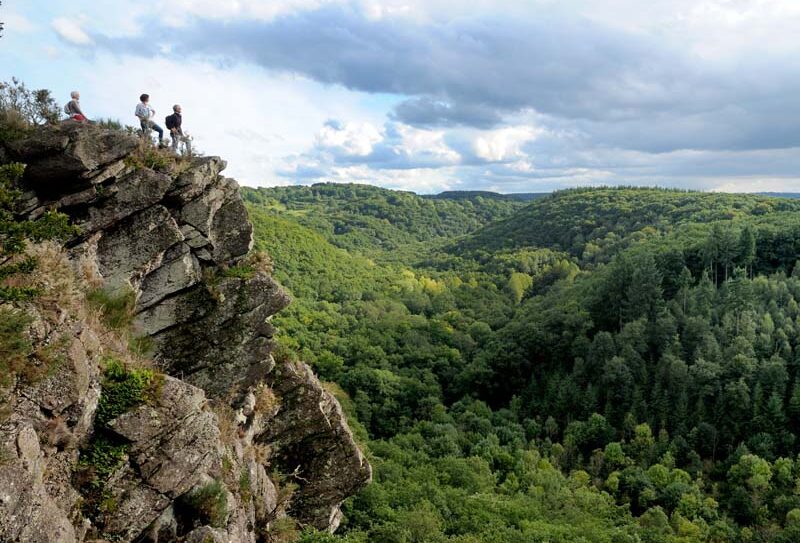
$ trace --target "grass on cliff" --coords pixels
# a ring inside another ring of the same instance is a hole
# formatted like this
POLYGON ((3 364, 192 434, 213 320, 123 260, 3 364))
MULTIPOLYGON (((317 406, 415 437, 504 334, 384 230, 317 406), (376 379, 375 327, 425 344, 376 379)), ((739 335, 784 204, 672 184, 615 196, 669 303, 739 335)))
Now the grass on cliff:
POLYGON ((138 335, 134 329, 133 323, 135 314, 136 298, 135 292, 129 288, 111 290, 104 288, 95 288, 87 292, 86 297, 89 307, 95 311, 103 324, 120 337, 126 345, 129 353, 141 362, 152 354, 154 345, 152 339, 146 336, 138 335))
POLYGON ((208 525, 215 527, 225 527, 228 515, 227 492, 223 484, 216 480, 195 489, 178 499, 178 514, 190 520, 197 526, 208 525))
POLYGON ((191 157, 196 155, 194 154, 189 156, 177 155, 167 148, 160 148, 145 139, 140 139, 139 144, 134 151, 123 160, 127 166, 135 170, 146 169, 165 173, 175 178, 188 169, 191 164, 191 157))
POLYGON ((152 369, 146 368, 131 368, 115 358, 106 358, 101 394, 96 412, 94 432, 88 444, 81 452, 78 471, 75 476, 75 482, 84 497, 82 512, 98 524, 102 524, 102 514, 114 509, 116 503, 105 487, 107 481, 126 460, 130 444, 109 431, 108 422, 144 403, 156 401, 160 395, 164 377, 152 369))

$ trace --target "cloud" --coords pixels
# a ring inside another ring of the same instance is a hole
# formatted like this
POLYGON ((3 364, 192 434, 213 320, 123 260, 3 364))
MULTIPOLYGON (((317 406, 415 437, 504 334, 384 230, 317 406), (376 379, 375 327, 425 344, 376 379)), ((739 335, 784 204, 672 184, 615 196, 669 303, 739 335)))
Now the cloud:
POLYGON ((500 125, 503 119, 529 109, 551 118, 554 127, 581 131, 599 143, 660 152, 684 148, 723 149, 785 147, 800 142, 794 119, 800 116, 800 68, 786 50, 771 57, 747 57, 735 67, 701 58, 660 35, 628 31, 577 15, 561 16, 546 12, 522 18, 505 17, 500 13, 486 17, 422 22, 406 17, 371 18, 356 6, 335 3, 279 15, 271 19, 196 19, 179 29, 165 29, 156 24, 139 40, 94 38, 113 50, 150 55, 161 53, 154 44, 168 44, 174 56, 224 59, 228 62, 252 62, 271 70, 301 74, 317 81, 367 93, 387 93, 408 97, 397 105, 391 115, 397 121, 422 127, 468 126, 482 128, 500 125))
MULTIPOLYGON (((230 157, 232 173, 250 184, 352 179, 433 191, 437 182, 449 187, 539 190, 591 184, 663 184, 683 187, 773 190, 798 189, 800 93, 800 43, 794 30, 800 25, 800 6, 793 0, 571 0, 481 0, 455 4, 444 0, 158 0, 147 9, 132 10, 124 32, 105 22, 72 17, 54 28, 61 40, 77 47, 63 49, 60 65, 75 57, 117 59, 119 66, 107 66, 98 85, 120 87, 121 82, 163 95, 188 94, 193 130, 204 149, 230 157), (125 76, 134 65, 141 75, 125 76)), ((91 8, 87 0, 76 0, 75 14, 91 8)))
POLYGON ((84 46, 93 44, 93 40, 83 29, 80 24, 73 19, 65 17, 60 17, 52 20, 52 27, 60 38, 72 44, 84 46))
POLYGON ((514 126, 491 131, 477 138, 474 145, 475 154, 480 158, 489 162, 502 162, 525 157, 526 153, 522 150, 524 145, 534 140, 541 131, 529 126, 514 126))
POLYGON ((364 157, 371 154, 375 145, 383 139, 378 129, 369 123, 342 123, 336 120, 328 120, 316 136, 316 147, 346 156, 364 157))

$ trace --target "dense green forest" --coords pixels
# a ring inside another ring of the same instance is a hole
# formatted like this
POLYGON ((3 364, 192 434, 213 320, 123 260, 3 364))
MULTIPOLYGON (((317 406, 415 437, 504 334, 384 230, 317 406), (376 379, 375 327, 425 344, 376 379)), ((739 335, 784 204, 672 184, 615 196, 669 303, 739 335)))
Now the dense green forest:
POLYGON ((310 362, 341 398, 375 468, 375 482, 346 505, 344 524, 338 535, 306 534, 306 542, 476 543, 537 542, 791 542, 800 537, 800 201, 763 196, 715 194, 631 188, 564 191, 528 201, 478 194, 432 198, 356 185, 243 189, 256 229, 257 245, 272 254, 278 279, 291 291, 296 301, 276 319, 282 345, 310 362))

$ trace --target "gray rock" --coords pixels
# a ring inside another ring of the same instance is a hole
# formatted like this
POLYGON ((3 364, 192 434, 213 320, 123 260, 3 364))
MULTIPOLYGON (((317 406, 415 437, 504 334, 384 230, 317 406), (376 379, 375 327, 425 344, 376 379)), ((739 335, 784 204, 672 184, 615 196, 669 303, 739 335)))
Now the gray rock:
POLYGON ((148 208, 137 214, 116 224, 100 238, 97 248, 98 270, 110 285, 117 286, 129 282, 134 282, 156 268, 161 262, 166 251, 175 244, 183 240, 180 230, 166 208, 159 205, 148 208))
POLYGON ((67 213, 83 232, 68 244, 71 256, 87 278, 101 276, 107 288, 132 287, 137 298, 135 330, 153 339, 156 363, 166 372, 158 398, 118 416, 103 431, 128 444, 125 460, 105 484, 102 509, 86 520, 79 515, 79 451, 91 439, 101 387, 101 360, 123 344, 73 308, 46 308, 59 318, 46 318, 31 303, 23 307, 36 317, 29 333, 35 349, 56 345, 63 360, 36 384, 13 383, 2 391, 11 413, 0 425, 0 542, 79 542, 102 533, 118 541, 256 543, 256 530, 285 514, 266 466, 295 477, 300 486, 290 510, 302 523, 333 531, 340 521, 339 503, 370 480, 371 469, 356 445, 336 400, 326 392, 305 364, 282 364, 274 371, 271 317, 289 303, 289 295, 270 277, 259 273, 249 278, 226 277, 224 270, 244 257, 252 247, 252 230, 236 182, 220 175, 226 163, 217 157, 195 158, 167 174, 143 169, 134 171, 127 158, 141 142, 125 133, 65 122, 57 127, 42 128, 26 140, 0 145, 0 155, 27 163, 22 214, 33 219, 52 207, 67 213), (211 480, 222 482, 229 506, 225 527, 200 526, 181 509, 183 496, 211 480), (267 381, 282 402, 268 413, 257 410, 253 389, 267 381), (211 397, 223 421, 209 409, 206 398, 211 397), (237 405, 230 414, 223 405, 233 398, 237 405))
POLYGON ((296 473, 299 489, 293 499, 290 512, 295 518, 320 530, 336 530, 341 517, 339 507, 341 502, 371 481, 372 473, 371 467, 355 442, 339 404, 333 396, 324 389, 309 367, 302 363, 284 362, 277 366, 269 379, 275 392, 280 398, 281 408, 257 440, 270 444, 274 452, 274 462, 284 474, 296 473))
MULTIPOLYGON (((86 218, 77 224, 84 235, 103 229, 109 229, 115 224, 139 211, 143 210, 160 202, 163 198, 172 181, 167 175, 149 170, 138 170, 127 175, 102 192, 102 196, 96 204, 89 207, 86 218)), ((57 207, 64 211, 68 211, 66 204, 70 203, 69 195, 57 203, 57 207)))
POLYGON ((3 457, 3 464, 0 470, 0 541, 40 543, 60 542, 71 543, 76 541, 75 531, 66 512, 59 508, 48 492, 44 482, 45 458, 40 448, 37 433, 31 426, 22 425, 7 433, 15 437, 14 441, 0 441, 3 457))
POLYGON ((209 238, 213 246, 213 257, 215 261, 225 263, 231 262, 244 256, 253 248, 253 229, 250 221, 242 221, 241 218, 247 216, 247 211, 240 197, 230 199, 222 205, 213 218, 209 234, 209 238))
POLYGON ((269 356, 272 346, 271 340, 274 330, 267 320, 289 303, 289 297, 272 278, 260 274, 251 279, 224 278, 210 289, 202 287, 171 299, 140 314, 138 320, 141 328, 151 334, 156 343, 156 359, 168 374, 177 375, 202 388, 212 397, 225 397, 233 390, 240 389, 263 379, 272 368, 272 361, 269 356), (179 325, 165 326, 171 322, 179 322, 179 325))
POLYGON ((118 161, 133 152, 139 143, 137 138, 120 131, 106 130, 95 126, 70 123, 64 123, 58 126, 40 128, 29 138, 9 143, 7 147, 11 158, 26 164, 25 180, 45 193, 54 194, 70 192, 79 187, 85 187, 93 183, 82 176, 91 172, 100 170, 105 166, 118 161))
POLYGON ((128 454, 131 467, 119 479, 108 485, 117 505, 115 509, 104 516, 104 530, 130 539, 146 530, 176 498, 192 489, 219 458, 221 452, 216 417, 210 412, 204 410, 205 398, 203 391, 179 380, 166 376, 158 400, 152 404, 144 404, 108 422, 111 430, 131 443, 128 454))
POLYGON ((141 294, 137 306, 140 310, 145 309, 161 301, 168 296, 197 284, 202 279, 202 272, 198 260, 192 253, 189 245, 181 243, 168 250, 164 257, 164 262, 157 268, 146 276, 141 285, 141 294))
POLYGON ((184 205, 202 195, 206 188, 210 185, 218 182, 220 172, 224 170, 227 165, 225 161, 218 157, 199 157, 193 158, 189 168, 178 176, 170 190, 169 196, 176 200, 179 205, 184 205))

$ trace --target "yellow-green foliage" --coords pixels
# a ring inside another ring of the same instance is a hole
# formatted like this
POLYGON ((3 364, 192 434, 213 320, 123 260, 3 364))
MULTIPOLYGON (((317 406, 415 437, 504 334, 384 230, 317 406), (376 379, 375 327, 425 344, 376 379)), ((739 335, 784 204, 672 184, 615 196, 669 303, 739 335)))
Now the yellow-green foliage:
POLYGON ((105 376, 102 387, 102 394, 97 408, 95 422, 96 426, 104 427, 111 420, 142 403, 155 400, 160 392, 160 387, 163 382, 163 376, 148 368, 128 369, 118 360, 111 358, 106 361, 105 376))
POLYGON ((142 140, 136 150, 125 158, 125 164, 130 167, 136 169, 149 169, 157 171, 165 171, 169 168, 171 160, 175 157, 171 157, 168 151, 155 147, 149 142, 142 140))
POLYGON ((78 231, 69 225, 67 215, 50 211, 35 220, 23 220, 16 217, 17 207, 22 194, 19 186, 24 170, 24 165, 17 163, 0 165, 0 302, 26 300, 33 298, 39 291, 26 283, 25 279, 37 267, 37 259, 25 252, 29 242, 37 242, 50 239, 64 240, 72 236, 78 231))

